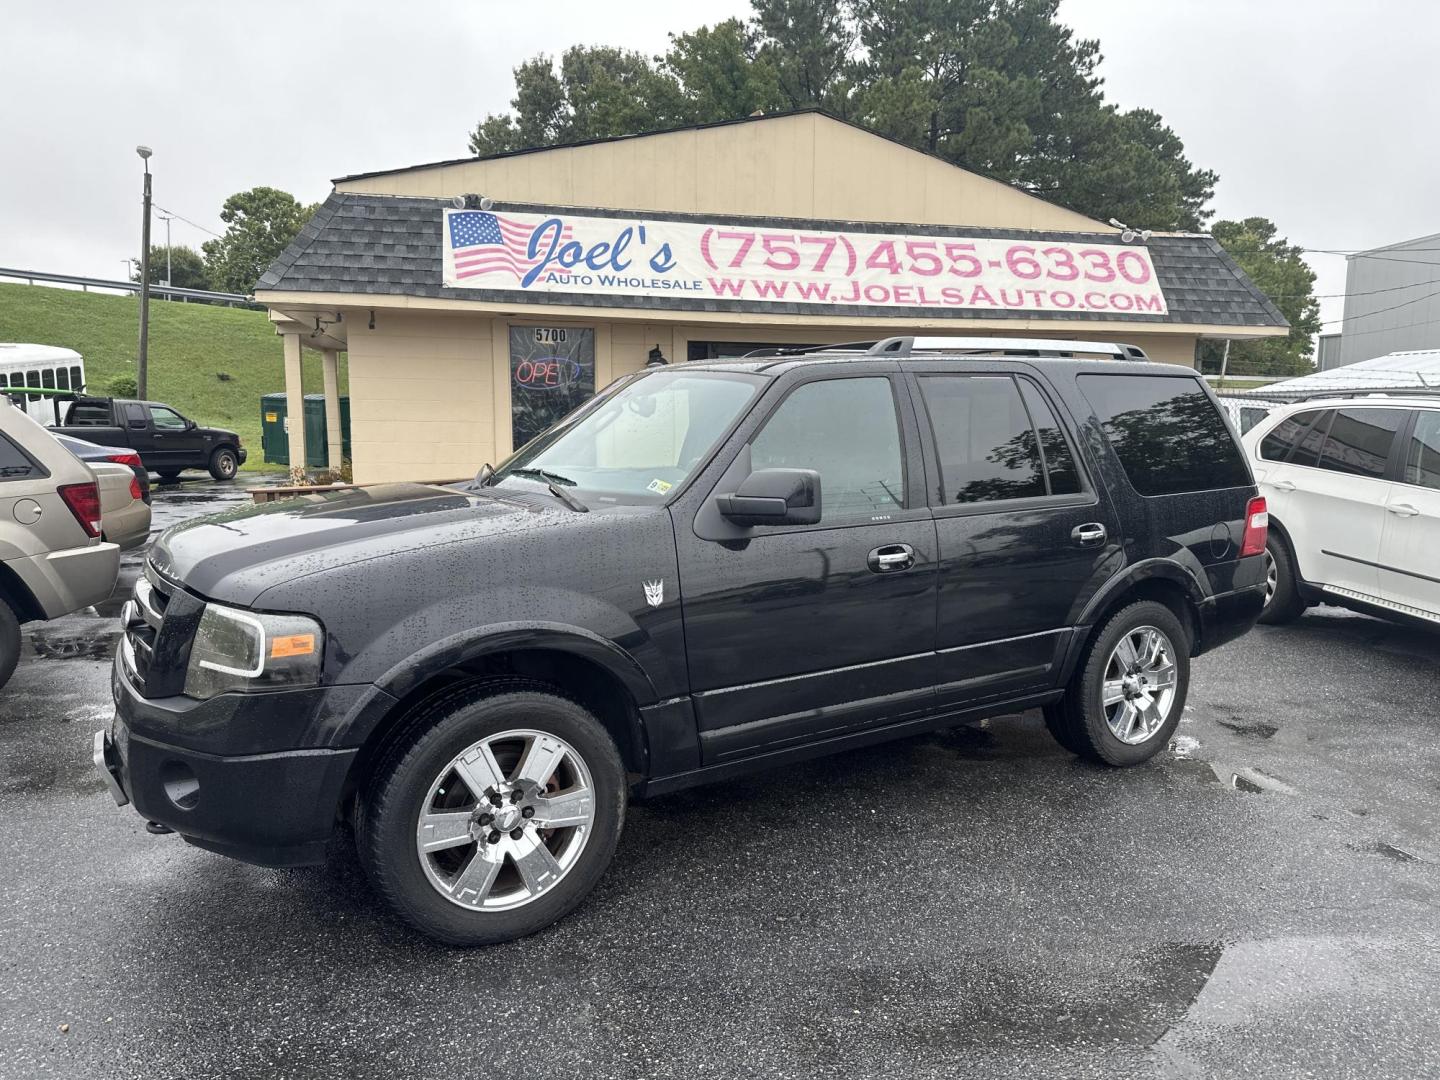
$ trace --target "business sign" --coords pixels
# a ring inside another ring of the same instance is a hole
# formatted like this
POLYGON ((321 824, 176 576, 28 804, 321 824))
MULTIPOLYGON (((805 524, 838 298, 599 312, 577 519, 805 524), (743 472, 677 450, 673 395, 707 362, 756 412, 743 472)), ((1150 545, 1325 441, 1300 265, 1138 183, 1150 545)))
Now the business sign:
POLYGON ((565 327, 511 326, 510 331, 511 402, 513 447, 519 448, 595 394, 594 330, 586 328, 565 327))
POLYGON ((697 302, 724 300, 756 304, 1035 311, 1096 312, 1103 317, 1168 313, 1148 249, 1143 246, 939 235, 800 230, 737 225, 445 209, 442 276, 446 287, 573 295, 687 298, 697 302))

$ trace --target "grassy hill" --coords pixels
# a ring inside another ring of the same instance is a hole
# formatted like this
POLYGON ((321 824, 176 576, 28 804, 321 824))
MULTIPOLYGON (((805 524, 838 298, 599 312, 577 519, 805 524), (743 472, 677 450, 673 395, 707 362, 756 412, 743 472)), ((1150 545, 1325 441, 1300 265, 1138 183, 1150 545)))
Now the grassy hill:
MULTIPOLYGON (((260 444, 260 395, 284 390, 282 345, 263 311, 153 300, 150 308, 149 397, 170 404, 200 424, 237 430, 250 453, 246 470, 264 468, 260 444)), ((0 284, 0 341, 46 344, 73 348, 84 357, 89 391, 104 394, 111 379, 119 375, 135 376, 139 298, 18 284, 0 284)), ((322 392, 322 374, 318 354, 305 352, 305 392, 322 392)), ((345 358, 341 355, 341 391, 349 384, 345 358)))

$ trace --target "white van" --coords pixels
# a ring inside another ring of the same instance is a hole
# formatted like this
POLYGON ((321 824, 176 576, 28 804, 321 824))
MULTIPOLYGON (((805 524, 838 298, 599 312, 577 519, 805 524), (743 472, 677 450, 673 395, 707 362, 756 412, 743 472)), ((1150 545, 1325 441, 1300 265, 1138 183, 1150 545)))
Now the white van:
MULTIPOLYGON (((46 345, 19 343, 0 343, 0 391, 7 387, 21 387, 79 391, 85 386, 84 360, 79 353, 67 348, 46 345)), ((40 424, 55 424, 53 403, 43 395, 33 394, 25 396, 24 411, 40 424)))

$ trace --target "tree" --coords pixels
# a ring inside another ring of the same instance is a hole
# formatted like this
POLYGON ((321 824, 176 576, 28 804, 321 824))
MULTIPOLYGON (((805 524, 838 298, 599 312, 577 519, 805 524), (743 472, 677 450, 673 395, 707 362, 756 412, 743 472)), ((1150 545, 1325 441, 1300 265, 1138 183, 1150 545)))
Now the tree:
MULTIPOLYGON (((170 283, 175 288, 206 290, 210 288, 208 275, 202 255, 194 249, 186 246, 173 246, 169 249, 170 283)), ((150 257, 150 281, 151 285, 165 283, 167 267, 167 249, 162 246, 152 246, 150 257)), ((139 261, 131 275, 131 281, 140 282, 139 261)))
MULTIPOLYGON (((1286 337, 1232 343, 1228 369, 1232 373, 1286 376, 1304 374, 1312 370, 1313 337, 1321 331, 1319 305, 1313 293, 1315 275, 1303 258, 1303 250, 1278 235, 1276 224, 1262 217, 1251 217, 1240 221, 1223 220, 1215 222, 1212 235, 1290 323, 1291 331, 1286 337)), ((1219 347, 1217 343, 1207 343, 1207 351, 1219 347)))
POLYGON ((1150 109, 1121 110, 1103 99, 1098 41, 1077 38, 1058 18, 1058 0, 752 0, 752 17, 672 36, 670 51, 654 60, 613 48, 576 47, 566 51, 558 68, 543 55, 517 66, 513 113, 487 116, 470 135, 471 152, 482 154, 696 123, 738 119, 756 112, 816 106, 973 171, 1000 179, 1099 219, 1117 218, 1137 228, 1199 230, 1208 219, 1216 175, 1189 162, 1181 139, 1150 109))
POLYGON ((787 102, 780 85, 780 77, 769 56, 760 56, 760 36, 757 30, 738 19, 730 19, 711 27, 702 27, 690 33, 671 36, 671 48, 661 60, 661 66, 681 88, 687 122, 698 123, 749 116, 757 112, 769 112, 787 108, 787 102))
POLYGON ((287 192, 264 186, 235 194, 226 199, 219 216, 228 226, 224 235, 203 245, 206 273, 213 289, 249 295, 270 263, 283 251, 318 208, 318 204, 303 205, 287 192))
POLYGON ((680 88, 674 77, 637 52, 609 47, 574 46, 562 54, 558 72, 549 57, 540 55, 515 68, 516 93, 512 101, 515 116, 487 115, 470 136, 470 151, 480 156, 518 149, 638 133, 684 122, 686 113, 680 88))

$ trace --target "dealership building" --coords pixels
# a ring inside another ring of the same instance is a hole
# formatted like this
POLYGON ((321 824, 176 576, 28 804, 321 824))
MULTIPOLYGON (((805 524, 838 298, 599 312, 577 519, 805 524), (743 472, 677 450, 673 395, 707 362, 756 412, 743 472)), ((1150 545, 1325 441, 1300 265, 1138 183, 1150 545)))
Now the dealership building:
MULTIPOLYGON (((919 332, 1116 340, 1140 346, 1155 360, 1192 366, 1198 340, 1279 336, 1289 332, 1285 319, 1209 236, 1123 231, 816 111, 801 112, 342 177, 312 220, 262 277, 255 291, 283 339, 289 416, 301 415, 302 370, 317 363, 325 372, 332 463, 339 458, 338 354, 347 351, 353 467, 357 482, 469 476, 484 462, 496 462, 601 386, 647 365, 735 355, 767 346, 816 345, 919 332)), ((303 424, 290 424, 290 461, 305 461, 303 424)))

